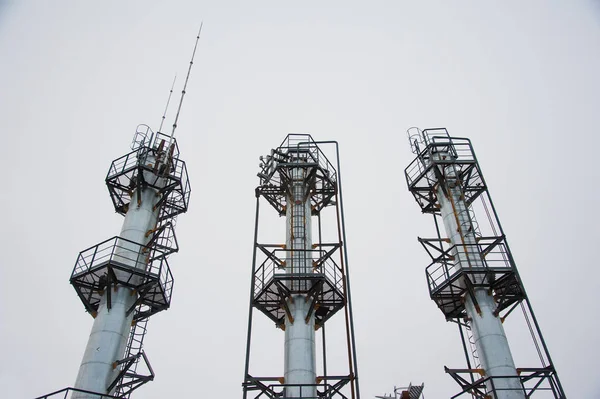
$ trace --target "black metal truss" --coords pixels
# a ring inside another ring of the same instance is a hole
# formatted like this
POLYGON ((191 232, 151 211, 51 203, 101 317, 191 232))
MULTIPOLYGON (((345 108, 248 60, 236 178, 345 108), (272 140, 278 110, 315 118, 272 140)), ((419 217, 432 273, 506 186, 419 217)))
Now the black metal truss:
POLYGON ((310 298, 311 304, 306 319, 307 321, 314 312, 316 329, 320 327, 346 304, 346 298, 344 290, 343 272, 332 257, 340 248, 342 244, 322 244, 320 250, 293 250, 296 254, 300 253, 311 258, 312 268, 312 273, 294 273, 289 271, 285 260, 277 255, 281 252, 291 252, 284 249, 282 245, 268 245, 256 244, 257 248, 266 258, 254 273, 254 294, 253 305, 271 319, 280 328, 285 329, 285 316, 292 318, 287 307, 287 303, 294 294, 303 294, 310 298), (313 254, 317 254, 318 258, 312 259, 313 254))
POLYGON ((169 219, 187 211, 191 189, 188 177, 185 162, 166 154, 162 145, 156 147, 141 147, 113 161, 105 180, 116 212, 125 216, 132 201, 133 192, 139 192, 144 188, 149 187, 155 189, 157 193, 157 198, 154 205, 155 209, 162 208, 159 216, 160 220, 169 219), (157 163, 157 159, 163 160, 157 163))
POLYGON ((470 295, 476 305, 474 290, 480 288, 485 288, 493 295, 497 305, 495 313, 498 317, 506 309, 512 310, 512 306, 525 299, 525 292, 507 247, 504 235, 497 237, 479 237, 477 245, 464 245, 445 247, 446 240, 438 238, 430 239, 418 239, 432 259, 432 262, 426 269, 430 298, 435 301, 447 320, 466 317, 464 301, 466 295, 470 295), (466 267, 460 267, 458 257, 460 252, 476 257, 476 261, 466 267))
MULTIPOLYGON (((300 392, 301 399, 327 399, 331 398, 348 399, 348 397, 341 392, 342 388, 355 379, 351 376, 318 376, 316 384, 286 384, 282 383, 284 377, 254 377, 248 374, 242 386, 245 392, 256 392, 256 396, 250 396, 256 399, 293 399, 286 395, 286 388, 299 388, 300 392), (303 388, 310 390, 316 389, 316 396, 305 396, 301 393, 303 388)), ((298 395, 292 398, 298 399, 298 395)))
MULTIPOLYGON (((537 368, 518 368, 517 371, 518 376, 486 376, 484 370, 480 369, 450 369, 445 366, 445 371, 459 384, 462 390, 450 398, 467 397, 482 399, 490 399, 496 396, 501 390, 495 387, 495 381, 506 379, 510 379, 519 378, 522 388, 517 390, 522 392, 526 398, 530 398, 535 393, 545 392, 551 393, 553 397, 561 399, 565 398, 559 383, 557 374, 552 366, 537 368)), ((501 391, 507 391, 506 388, 501 391)))

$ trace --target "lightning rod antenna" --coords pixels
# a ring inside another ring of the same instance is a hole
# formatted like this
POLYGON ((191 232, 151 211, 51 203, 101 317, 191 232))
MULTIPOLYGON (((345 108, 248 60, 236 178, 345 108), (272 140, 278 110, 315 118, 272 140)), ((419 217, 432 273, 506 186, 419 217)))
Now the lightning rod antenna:
POLYGON ((183 89, 181 95, 180 101, 176 115, 170 139, 169 146, 170 147, 174 137, 176 128, 184 97, 186 93, 186 89, 190 75, 198 43, 202 29, 203 23, 202 21, 196 39, 196 40, 193 52, 190 62, 188 70, 183 89))
POLYGON ((158 131, 159 133, 162 131, 162 127, 165 120, 167 111, 169 106, 170 101, 174 88, 175 83, 176 81, 177 75, 175 75, 169 94, 167 102, 165 108, 158 131))

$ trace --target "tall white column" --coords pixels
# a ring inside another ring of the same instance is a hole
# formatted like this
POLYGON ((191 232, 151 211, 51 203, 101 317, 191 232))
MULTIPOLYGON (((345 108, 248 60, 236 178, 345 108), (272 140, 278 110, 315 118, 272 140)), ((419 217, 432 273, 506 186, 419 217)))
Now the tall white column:
MULTIPOLYGON (((293 322, 286 317, 285 332, 284 380, 286 384, 316 384, 315 325, 314 313, 306 323, 309 306, 309 299, 304 295, 294 295, 287 303, 293 318, 293 322)), ((291 195, 288 195, 286 211, 286 246, 288 250, 287 261, 287 272, 295 275, 312 273, 312 258, 309 252, 304 251, 312 249, 311 227, 311 206, 310 199, 306 199, 307 195, 307 188, 305 182, 305 169, 299 168, 292 170, 293 181, 291 189, 291 195)), ((316 387, 288 387, 286 391, 286 397, 299 398, 316 398, 316 387)), ((306 289, 307 281, 295 281, 290 283, 290 289, 306 289)))
MULTIPOLYGON (((500 376, 513 378, 498 378, 493 381, 496 399, 521 399, 525 398, 501 320, 493 313, 496 308, 496 303, 486 288, 475 289, 475 294, 478 310, 469 294, 465 298, 465 306, 480 362, 483 369, 488 377, 500 376)), ((446 171, 446 187, 448 195, 444 194, 441 185, 437 190, 437 195, 440 205, 440 210, 447 235, 455 248, 455 254, 460 268, 465 269, 472 267, 483 267, 483 262, 476 246, 477 242, 473 225, 460 188, 457 184, 453 166, 447 166, 446 171)), ((490 383, 487 388, 491 389, 490 383)))
MULTIPOLYGON (((123 359, 132 323, 133 311, 128 317, 125 312, 136 302, 137 296, 132 290, 118 285, 116 291, 112 288, 106 286, 106 290, 113 289, 111 296, 111 310, 107 306, 107 296, 105 292, 99 306, 79 370, 75 384, 75 388, 101 393, 106 393, 106 389, 114 380, 118 373, 118 369, 113 369, 113 362, 123 359)), ((141 201, 138 207, 137 192, 134 194, 123 224, 120 237, 135 242, 131 243, 119 240, 114 259, 130 267, 145 268, 146 264, 144 258, 147 254, 139 256, 140 244, 144 245, 149 241, 145 234, 156 226, 158 210, 153 210, 153 206, 157 201, 156 190, 149 188, 143 188, 140 193, 141 201)), ((95 399, 99 396, 79 393, 74 393, 73 399, 95 399)), ((122 273, 116 270, 116 274, 122 273)))

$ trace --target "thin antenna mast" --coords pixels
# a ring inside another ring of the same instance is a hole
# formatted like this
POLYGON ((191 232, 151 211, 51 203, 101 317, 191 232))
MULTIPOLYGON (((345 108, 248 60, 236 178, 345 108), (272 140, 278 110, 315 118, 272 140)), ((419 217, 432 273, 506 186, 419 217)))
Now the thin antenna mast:
POLYGON ((169 149, 171 145, 175 134, 175 132, 180 112, 186 91, 186 89, 192 68, 195 55, 203 24, 203 22, 201 22, 200 28, 196 38, 196 40, 192 56, 190 62, 186 78, 182 92, 181 96, 180 101, 173 126, 169 144, 169 149))
POLYGON ((163 114, 162 117, 160 125, 158 131, 160 133, 162 129, 163 124, 165 120, 167 111, 169 106, 170 101, 174 88, 175 83, 176 81, 177 75, 175 75, 169 94, 165 109, 163 114))

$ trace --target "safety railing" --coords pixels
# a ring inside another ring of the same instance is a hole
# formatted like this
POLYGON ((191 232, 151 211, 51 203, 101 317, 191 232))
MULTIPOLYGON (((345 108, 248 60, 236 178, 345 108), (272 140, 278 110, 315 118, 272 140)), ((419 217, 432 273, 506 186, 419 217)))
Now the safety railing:
POLYGON ((165 216, 171 218, 179 214, 187 211, 188 206, 191 193, 191 187, 185 162, 174 158, 174 172, 170 175, 176 177, 166 183, 173 189, 168 191, 168 194, 162 206, 165 208, 165 216))
POLYGON ((330 181, 335 187, 336 177, 336 170, 329 160, 316 144, 310 135, 294 134, 289 134, 278 148, 271 151, 271 155, 265 157, 261 157, 261 170, 258 175, 261 179, 261 185, 270 184, 279 187, 283 182, 277 171, 283 165, 286 167, 293 167, 296 163, 300 166, 310 165, 317 166, 322 173, 322 177, 330 181))
POLYGON ((132 150, 136 150, 141 147, 147 146, 151 143, 153 139, 154 133, 150 127, 144 124, 141 124, 137 126, 132 142, 130 146, 132 150))
POLYGON ((106 182, 117 212, 124 214, 126 210, 125 205, 130 203, 133 190, 138 183, 138 174, 142 173, 145 183, 164 193, 164 197, 161 198, 161 206, 168 208, 166 212, 161 213, 166 217, 172 217, 187 210, 191 189, 185 162, 175 157, 170 157, 160 168, 155 165, 158 156, 165 158, 165 153, 158 154, 158 150, 147 147, 142 147, 117 159, 112 162, 106 177, 106 182))
POLYGON ((321 169, 327 172, 327 174, 331 176, 335 179, 336 171, 333 165, 314 141, 310 135, 296 134, 289 134, 279 148, 287 148, 288 152, 292 152, 302 150, 306 151, 307 149, 311 160, 320 166, 321 169))
POLYGON ((165 258, 166 252, 142 245, 133 241, 116 236, 102 242, 81 252, 78 257, 72 273, 72 278, 97 268, 109 264, 121 270, 127 270, 134 271, 139 274, 158 277, 170 274, 165 258))
POLYGON ((449 281, 454 279, 458 274, 463 272, 471 276, 472 283, 477 284, 481 284, 490 283, 489 278, 493 277, 496 273, 509 271, 514 267, 512 263, 510 254, 504 241, 498 238, 494 241, 483 239, 477 244, 453 245, 439 255, 426 269, 427 278, 430 292, 436 291, 439 287, 443 286, 449 281))
POLYGON ((434 164, 453 164, 476 163, 476 158, 470 140, 459 138, 453 138, 441 136, 430 137, 428 145, 423 149, 407 167, 405 170, 405 174, 408 185, 411 187, 417 182, 425 177, 433 183, 435 180, 435 176, 428 176, 429 171, 434 164))
POLYGON ((330 245, 330 250, 323 249, 309 250, 289 250, 283 249, 278 245, 259 245, 260 250, 266 257, 257 269, 255 273, 254 295, 258 296, 269 283, 276 277, 281 277, 287 280, 292 280, 296 282, 293 286, 300 291, 307 291, 313 286, 309 284, 297 284, 303 277, 308 279, 312 276, 324 275, 330 285, 338 291, 343 292, 344 277, 342 269, 331 257, 339 246, 330 245))
MULTIPOLYGON (((122 179, 128 179, 124 175, 140 167, 153 172, 155 167, 154 163, 159 155, 156 149, 145 147, 141 147, 136 150, 122 156, 111 163, 106 179, 111 180, 123 176, 122 179)), ((168 167, 157 173, 158 177, 167 177, 180 181, 187 180, 187 172, 185 162, 175 157, 170 157, 166 163, 168 167)), ((121 181, 125 184, 125 180, 121 181)))
MULTIPOLYGON (((134 320, 138 320, 148 317, 169 307, 174 283, 165 252, 118 237, 114 237, 81 252, 78 257, 70 279, 71 283, 82 301, 88 312, 92 313, 98 310, 107 287, 117 284, 137 290, 139 297, 137 302, 138 306, 135 310, 134 320)), ((110 303, 111 290, 107 290, 107 297, 110 303)))

